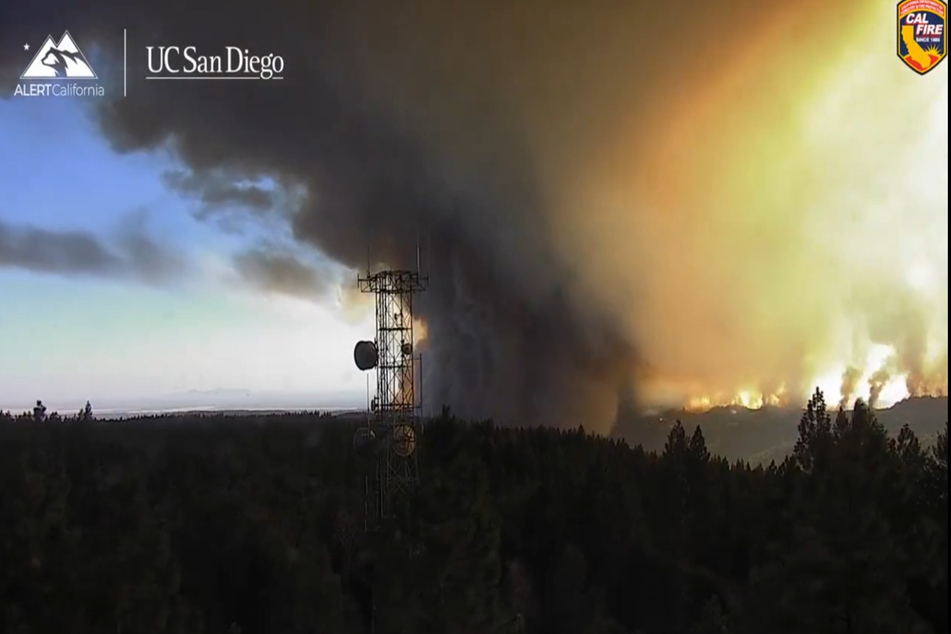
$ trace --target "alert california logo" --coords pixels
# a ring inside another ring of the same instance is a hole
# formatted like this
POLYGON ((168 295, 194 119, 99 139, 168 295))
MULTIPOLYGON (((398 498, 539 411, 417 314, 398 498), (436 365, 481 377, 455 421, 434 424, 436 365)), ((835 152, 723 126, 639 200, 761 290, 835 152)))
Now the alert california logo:
POLYGON ((948 6, 943 0, 904 0, 898 4, 897 11, 897 52, 900 59, 910 68, 919 74, 923 75, 936 68, 946 56, 946 48, 947 14, 948 6))
POLYGON ((14 96, 21 97, 102 97, 105 93, 104 89, 98 82, 98 76, 71 34, 66 30, 57 43, 49 34, 41 45, 34 49, 29 42, 23 44, 24 54, 32 54, 32 59, 25 68, 15 89, 14 96))

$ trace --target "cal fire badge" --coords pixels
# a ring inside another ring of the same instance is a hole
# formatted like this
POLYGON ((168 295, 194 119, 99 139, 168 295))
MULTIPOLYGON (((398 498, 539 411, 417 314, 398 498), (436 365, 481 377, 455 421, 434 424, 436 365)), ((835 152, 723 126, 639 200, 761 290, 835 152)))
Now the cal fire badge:
POLYGON ((897 49, 898 55, 905 64, 921 76, 936 68, 946 56, 947 4, 941 0, 903 0, 897 6, 898 34, 897 49))

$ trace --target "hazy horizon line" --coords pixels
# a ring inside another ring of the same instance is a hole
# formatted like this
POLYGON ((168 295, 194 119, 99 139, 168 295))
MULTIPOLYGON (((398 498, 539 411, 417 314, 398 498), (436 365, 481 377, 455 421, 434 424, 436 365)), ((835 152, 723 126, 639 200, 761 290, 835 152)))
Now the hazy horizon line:
MULTIPOLYGON (((247 403, 233 402, 207 403, 195 402, 166 402, 170 399, 191 394, 210 394, 219 390, 192 390, 188 392, 170 394, 142 399, 118 399, 99 401, 106 404, 99 407, 90 399, 94 414, 112 417, 146 415, 176 414, 205 412, 212 413, 243 412, 364 412, 369 411, 362 395, 359 403, 336 393, 337 398, 328 398, 306 393, 265 392, 260 394, 279 400, 263 403, 260 396, 247 403), (294 395, 302 401, 295 403, 280 400, 294 395)), ((765 405, 758 407, 749 407, 742 405, 720 405, 701 410, 691 410, 682 406, 644 407, 640 413, 645 416, 658 416, 674 412, 689 415, 701 415, 712 411, 729 409, 750 411, 767 410, 804 410, 805 406, 788 405, 765 405)), ((62 401, 42 401, 48 412, 69 415, 82 409, 86 402, 64 398, 62 401)), ((32 411, 35 401, 28 404, 10 405, 0 402, 0 411, 15 414, 32 411)), ((873 407, 877 411, 887 410, 907 401, 925 399, 947 399, 947 396, 929 396, 910 397, 885 405, 873 407)), ((828 403, 828 411, 838 411, 839 403, 828 403)), ((220 390, 224 392, 252 392, 249 390, 220 390)), ((845 411, 852 411, 854 407, 849 405, 845 411)))

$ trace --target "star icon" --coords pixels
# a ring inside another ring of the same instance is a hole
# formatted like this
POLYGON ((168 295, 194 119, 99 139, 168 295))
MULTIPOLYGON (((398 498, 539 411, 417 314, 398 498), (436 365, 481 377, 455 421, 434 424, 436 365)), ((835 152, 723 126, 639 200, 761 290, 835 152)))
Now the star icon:
POLYGON ((25 51, 29 51, 30 47, 28 43, 27 43, 23 45, 24 52, 25 51))

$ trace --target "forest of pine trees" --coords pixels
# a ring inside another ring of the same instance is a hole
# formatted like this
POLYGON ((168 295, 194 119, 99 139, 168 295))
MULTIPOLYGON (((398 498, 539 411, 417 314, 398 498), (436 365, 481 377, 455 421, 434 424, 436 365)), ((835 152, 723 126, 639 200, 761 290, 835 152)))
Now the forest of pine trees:
POLYGON ((502 428, 488 423, 466 424, 447 415, 427 425, 420 447, 421 488, 379 532, 364 532, 363 480, 368 467, 352 449, 353 426, 315 415, 158 417, 113 422, 50 417, 44 424, 0 414, 0 632, 11 634, 238 634, 473 634, 506 633, 571 634, 784 634, 906 634, 947 632, 948 461, 947 424, 935 447, 925 450, 908 428, 892 439, 861 402, 850 412, 829 413, 818 391, 803 414, 795 452, 781 464, 755 468, 709 455, 702 432, 673 426, 662 454, 576 431, 502 428))

